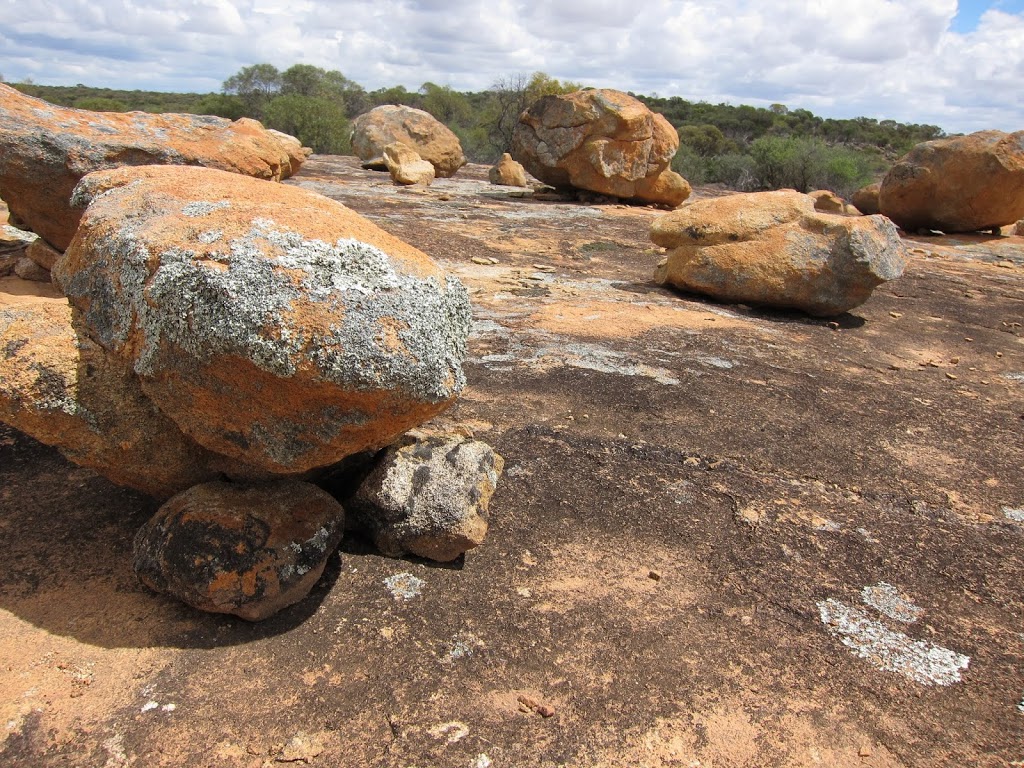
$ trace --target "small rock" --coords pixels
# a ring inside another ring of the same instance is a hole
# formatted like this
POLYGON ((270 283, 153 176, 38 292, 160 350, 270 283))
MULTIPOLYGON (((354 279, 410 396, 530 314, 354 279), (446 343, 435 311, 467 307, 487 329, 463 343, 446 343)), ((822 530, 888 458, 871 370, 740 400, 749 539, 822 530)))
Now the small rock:
POLYGON ((472 257, 471 261, 476 264, 483 265, 491 265, 491 259, 484 257, 472 257))
POLYGON ((893 311, 890 311, 890 316, 897 319, 903 316, 902 313, 897 312, 893 311))
POLYGON ((51 281, 51 275, 50 271, 42 267, 26 255, 16 261, 14 267, 14 273, 19 277, 25 280, 50 283, 51 281))
POLYGON ((526 188, 528 184, 526 170, 519 162, 515 161, 509 153, 505 153, 496 165, 489 170, 489 180, 491 184, 526 188))
POLYGON ((412 148, 400 142, 394 142, 384 147, 383 154, 384 162, 392 178, 396 183, 404 185, 413 185, 420 184, 429 186, 435 179, 435 167, 429 162, 421 158, 419 154, 412 148))
POLYGON ((653 581, 660 581, 662 578, 661 574, 657 571, 651 570, 648 574, 648 578, 653 581))
POLYGON ((280 754, 275 758, 275 762, 299 762, 308 763, 323 753, 324 747, 319 738, 300 732, 290 739, 283 747, 280 754))
POLYGON ((859 748, 858 755, 861 757, 870 757, 872 754, 872 747, 868 744, 864 744, 859 748))

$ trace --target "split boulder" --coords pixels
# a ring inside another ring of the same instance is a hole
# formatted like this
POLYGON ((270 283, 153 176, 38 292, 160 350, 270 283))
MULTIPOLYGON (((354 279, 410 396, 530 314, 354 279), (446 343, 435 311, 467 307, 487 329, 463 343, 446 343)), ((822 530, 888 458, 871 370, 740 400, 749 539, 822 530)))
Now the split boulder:
POLYGON ((384 147, 396 142, 406 145, 434 167, 436 178, 450 178, 467 162, 458 137, 442 123, 427 112, 407 106, 384 105, 375 108, 357 117, 352 123, 352 150, 363 162, 362 167, 377 170, 386 170, 387 166, 384 158, 384 147))
POLYGON ((383 154, 385 164, 393 180, 397 183, 403 185, 411 185, 420 184, 429 186, 435 180, 435 171, 433 166, 418 155, 415 150, 401 143, 395 142, 384 147, 383 154))
POLYGON ((150 166, 97 172, 83 179, 75 199, 88 207, 74 240, 53 273, 74 308, 73 326, 131 369, 148 397, 186 435, 207 450, 266 473, 293 475, 332 464, 353 453, 390 444, 405 431, 449 407, 466 382, 461 367, 471 320, 465 288, 426 256, 335 201, 296 187, 272 184, 212 169, 176 166, 150 166))
POLYGON ((721 301, 799 309, 816 316, 834 316, 864 303, 879 284, 900 277, 906 264, 906 252, 895 226, 883 216, 849 217, 815 211, 813 198, 788 189, 770 192, 734 195, 699 201, 657 218, 651 228, 652 241, 670 250, 655 272, 657 282, 691 292, 703 294, 721 301))
POLYGON ((219 117, 182 114, 116 113, 96 112, 57 106, 24 94, 0 83, 0 195, 9 205, 13 220, 18 220, 61 252, 68 247, 82 212, 70 206, 71 193, 82 177, 93 171, 124 166, 176 164, 206 166, 261 179, 280 180, 296 173, 308 154, 294 138, 266 130, 259 122, 245 118, 233 122, 219 117))
POLYGON ((513 134, 513 156, 536 178, 557 188, 573 188, 610 196, 676 207, 689 196, 691 189, 686 180, 668 167, 679 145, 677 132, 664 116, 653 112, 633 96, 611 89, 587 89, 568 94, 543 97, 522 114, 513 134))
POLYGON ((134 568, 140 580, 148 587, 204 611, 233 614, 250 621, 262 620, 305 597, 321 576, 328 558, 338 545, 344 533, 344 511, 340 504, 324 491, 308 483, 287 480, 255 484, 212 482, 198 485, 168 500, 136 535, 134 546, 134 568))
POLYGON ((950 233, 995 230, 1004 225, 1011 224, 1024 217, 1024 130, 1009 134, 994 130, 918 144, 892 167, 881 183, 879 198, 880 212, 906 231, 935 230, 950 233))

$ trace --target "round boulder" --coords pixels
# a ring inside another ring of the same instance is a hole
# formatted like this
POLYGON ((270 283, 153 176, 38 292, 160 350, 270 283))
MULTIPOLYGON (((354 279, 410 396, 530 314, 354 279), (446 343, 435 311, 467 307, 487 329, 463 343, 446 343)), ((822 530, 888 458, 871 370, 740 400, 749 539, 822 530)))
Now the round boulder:
POLYGON ((334 498, 314 485, 296 481, 279 481, 259 484, 203 483, 169 499, 136 535, 134 546, 134 568, 141 582, 153 590, 174 597, 202 611, 233 614, 251 621, 259 621, 302 599, 321 577, 328 558, 340 542, 344 529, 344 510, 334 498))
POLYGON ((852 203, 857 210, 864 215, 874 215, 880 213, 879 204, 880 183, 875 183, 865 186, 855 192, 852 198, 852 203))
POLYGON ((384 148, 393 143, 398 142, 411 148, 424 160, 434 166, 436 178, 452 177, 467 162, 458 137, 442 123, 425 111, 406 106, 384 105, 375 108, 357 117, 352 123, 352 150, 363 162, 362 167, 377 170, 387 170, 384 155, 384 148))
POLYGON ((935 230, 950 233, 994 230, 1024 217, 1024 130, 1009 134, 991 130, 953 138, 935 140, 919 144, 893 166, 882 181, 879 196, 879 211, 906 231, 935 230))
POLYGON ((650 229, 653 242, 670 250, 655 272, 657 282, 724 301, 799 309, 816 316, 834 316, 866 302, 877 284, 900 277, 906 264, 906 252, 895 226, 883 216, 854 217, 816 212, 812 197, 790 190, 734 195, 699 201, 657 218, 650 229))
POLYGON ((88 207, 72 244, 53 272, 75 309, 75 328, 129 364, 149 398, 187 435, 207 449, 268 473, 295 474, 332 464, 353 453, 390 444, 405 431, 449 407, 466 382, 461 368, 470 321, 468 296, 460 281, 446 275, 431 259, 335 201, 296 187, 268 183, 219 171, 193 167, 151 166, 99 172, 85 177, 76 194, 88 207))
POLYGON ((653 112, 633 96, 611 89, 587 89, 568 94, 543 97, 522 114, 513 134, 513 156, 536 178, 555 187, 580 189, 615 197, 676 207, 689 196, 691 189, 685 179, 668 168, 678 148, 678 134, 664 116, 653 112))

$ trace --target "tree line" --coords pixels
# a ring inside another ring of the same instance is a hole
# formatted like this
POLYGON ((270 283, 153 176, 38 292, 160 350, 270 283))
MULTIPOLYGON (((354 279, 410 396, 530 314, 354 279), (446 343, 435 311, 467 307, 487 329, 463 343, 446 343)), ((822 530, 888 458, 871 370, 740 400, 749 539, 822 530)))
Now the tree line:
MULTIPOLYGON (((470 161, 492 163, 511 147, 512 132, 521 112, 542 96, 579 90, 580 84, 556 79, 542 72, 501 78, 483 92, 460 92, 428 81, 414 92, 400 86, 368 91, 338 71, 298 63, 282 71, 267 62, 245 67, 225 80, 219 93, 202 94, 103 89, 84 86, 42 86, 29 82, 12 84, 21 91, 57 104, 99 111, 179 112, 217 115, 231 119, 250 116, 273 128, 293 135, 320 154, 349 154, 351 119, 381 104, 399 104, 424 109, 449 127, 459 138, 470 161)), ((789 187, 804 191, 825 187, 847 196, 860 186, 880 177, 893 161, 919 142, 944 136, 940 127, 866 118, 836 119, 819 117, 808 111, 774 104, 767 108, 690 101, 677 97, 666 98, 633 94, 650 108, 664 115, 679 132, 680 147, 672 166, 693 184, 719 183, 743 191, 789 187)))

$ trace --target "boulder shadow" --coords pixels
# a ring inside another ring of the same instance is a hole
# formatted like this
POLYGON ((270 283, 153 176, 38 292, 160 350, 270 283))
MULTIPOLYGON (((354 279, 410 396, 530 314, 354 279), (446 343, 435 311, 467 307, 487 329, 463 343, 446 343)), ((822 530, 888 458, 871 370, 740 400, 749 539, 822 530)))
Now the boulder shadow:
POLYGON ((660 286, 658 289, 665 295, 674 297, 694 303, 718 308, 739 316, 759 319, 776 323, 818 326, 827 328, 847 330, 860 328, 867 323, 864 317, 847 312, 835 316, 821 317, 812 316, 801 310, 760 305, 752 305, 719 301, 706 295, 682 290, 671 287, 660 286))

